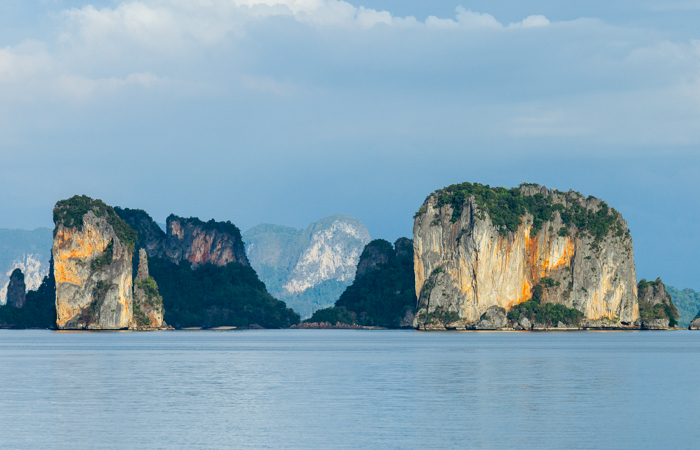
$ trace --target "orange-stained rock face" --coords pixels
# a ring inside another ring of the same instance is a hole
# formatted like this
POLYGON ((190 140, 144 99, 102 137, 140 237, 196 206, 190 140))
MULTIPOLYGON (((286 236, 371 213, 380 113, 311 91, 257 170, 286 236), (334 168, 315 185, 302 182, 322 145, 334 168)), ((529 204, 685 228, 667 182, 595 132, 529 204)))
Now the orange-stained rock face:
POLYGON ((132 314, 132 277, 131 254, 127 247, 118 238, 104 217, 96 217, 91 211, 84 215, 82 228, 74 227, 68 228, 59 223, 55 231, 53 248, 54 274, 56 281, 56 294, 57 326, 61 329, 120 329, 128 327, 132 314), (111 261, 105 255, 111 242, 111 261), (105 261, 98 266, 93 267, 93 263, 101 258, 105 261))
POLYGON ((492 224, 486 212, 480 210, 473 198, 464 203, 461 218, 455 222, 450 221, 453 209, 449 204, 438 208, 436 196, 430 196, 421 209, 424 213, 416 217, 414 225, 414 263, 418 301, 418 311, 415 324, 421 327, 420 318, 437 310, 458 312, 459 321, 438 326, 461 327, 477 322, 490 306, 498 306, 510 311, 513 306, 531 299, 533 287, 546 277, 550 280, 543 293, 544 301, 561 304, 580 310, 589 322, 605 319, 606 323, 629 324, 639 318, 636 297, 636 280, 631 239, 628 235, 606 237, 596 248, 591 237, 572 229, 560 237, 559 232, 563 225, 559 213, 555 212, 553 221, 544 223, 536 234, 531 234, 533 217, 526 213, 516 231, 502 234, 492 224))
POLYGON ((231 224, 223 222, 213 223, 205 223, 193 218, 187 219, 172 215, 167 218, 166 255, 171 261, 178 263, 184 260, 189 261, 194 268, 207 263, 222 266, 232 262, 249 265, 242 239, 237 228, 231 224))

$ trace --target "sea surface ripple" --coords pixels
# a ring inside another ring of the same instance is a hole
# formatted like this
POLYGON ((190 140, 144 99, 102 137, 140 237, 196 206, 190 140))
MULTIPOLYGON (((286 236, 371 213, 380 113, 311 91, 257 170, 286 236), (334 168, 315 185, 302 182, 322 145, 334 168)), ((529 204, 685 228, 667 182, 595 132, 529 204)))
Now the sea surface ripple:
POLYGON ((229 448, 316 449, 339 448, 695 448, 700 444, 700 332, 550 332, 546 333, 313 330, 185 331, 143 333, 109 332, 0 331, 0 448, 22 449, 53 448, 183 448, 206 449, 229 448))

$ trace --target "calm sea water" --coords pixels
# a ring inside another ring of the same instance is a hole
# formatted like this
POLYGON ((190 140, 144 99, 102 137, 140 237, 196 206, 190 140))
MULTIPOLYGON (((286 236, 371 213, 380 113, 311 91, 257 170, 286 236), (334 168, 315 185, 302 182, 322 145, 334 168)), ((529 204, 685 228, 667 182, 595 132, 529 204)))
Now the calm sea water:
POLYGON ((130 333, 69 333, 0 330, 0 447, 5 448, 539 448, 697 448, 700 444, 700 332, 422 333, 407 331, 285 330, 130 333))

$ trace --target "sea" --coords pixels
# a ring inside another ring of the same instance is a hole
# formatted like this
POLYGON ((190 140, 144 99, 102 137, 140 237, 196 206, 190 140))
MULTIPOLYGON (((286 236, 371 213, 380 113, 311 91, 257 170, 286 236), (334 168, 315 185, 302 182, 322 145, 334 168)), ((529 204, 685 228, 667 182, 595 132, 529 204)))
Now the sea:
POLYGON ((700 448, 700 331, 587 332, 428 332, 373 330, 263 330, 132 332, 73 332, 0 330, 0 449, 377 449, 550 448, 555 449, 700 448))

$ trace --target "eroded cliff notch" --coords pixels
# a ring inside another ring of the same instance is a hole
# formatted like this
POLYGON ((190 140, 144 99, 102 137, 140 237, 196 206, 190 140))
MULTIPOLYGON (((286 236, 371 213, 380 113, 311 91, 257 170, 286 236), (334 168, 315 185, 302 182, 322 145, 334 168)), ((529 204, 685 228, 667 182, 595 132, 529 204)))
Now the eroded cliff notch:
MULTIPOLYGON (((536 296, 539 305, 561 305, 567 316, 577 316, 567 310, 576 310, 582 315, 574 321, 596 327, 632 327, 639 316, 632 239, 625 221, 619 213, 601 200, 591 196, 586 197, 575 191, 562 192, 534 184, 524 184, 515 189, 495 188, 475 183, 463 183, 444 188, 429 195, 414 217, 414 266, 418 299, 418 311, 414 325, 420 328, 468 328, 480 322, 489 308, 497 306, 506 312, 536 296)), ((532 316, 547 320, 546 313, 552 307, 531 308, 532 316)))

